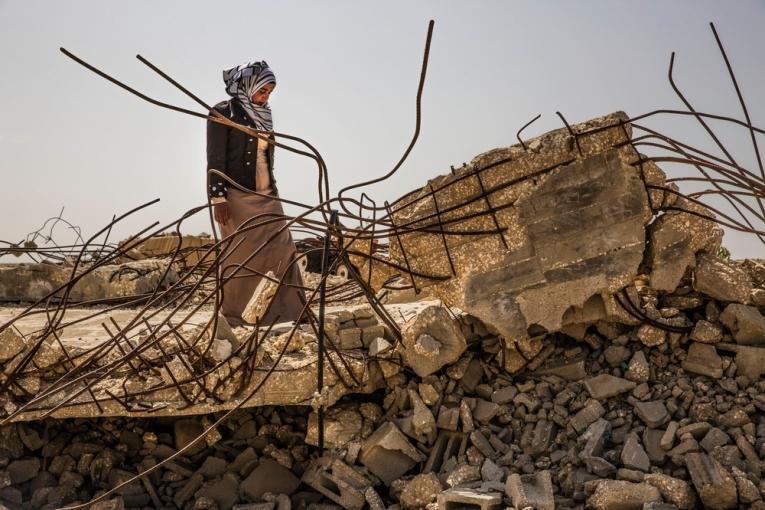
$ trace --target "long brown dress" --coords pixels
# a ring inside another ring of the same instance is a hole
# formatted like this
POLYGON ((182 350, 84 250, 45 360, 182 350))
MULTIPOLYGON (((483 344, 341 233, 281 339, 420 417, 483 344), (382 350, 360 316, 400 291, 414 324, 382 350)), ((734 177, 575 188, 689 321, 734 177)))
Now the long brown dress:
MULTIPOLYGON (((284 220, 268 223, 235 235, 221 262, 221 274, 223 278, 233 273, 234 277, 224 283, 221 311, 231 326, 237 326, 245 323, 241 316, 255 289, 263 277, 259 275, 272 271, 278 280, 288 271, 283 283, 300 286, 304 285, 298 263, 289 264, 297 257, 295 245, 284 220), (241 268, 237 267, 256 251, 260 250, 241 268)), ((223 238, 233 234, 239 226, 252 218, 256 217, 249 225, 262 223, 284 213, 281 203, 276 199, 243 192, 231 187, 226 194, 230 217, 220 228, 223 238)), ((282 285, 260 325, 298 320, 304 305, 305 298, 302 289, 282 285)), ((266 162, 260 157, 267 143, 258 143, 258 161, 256 173, 256 187, 259 192, 271 193, 266 162)))

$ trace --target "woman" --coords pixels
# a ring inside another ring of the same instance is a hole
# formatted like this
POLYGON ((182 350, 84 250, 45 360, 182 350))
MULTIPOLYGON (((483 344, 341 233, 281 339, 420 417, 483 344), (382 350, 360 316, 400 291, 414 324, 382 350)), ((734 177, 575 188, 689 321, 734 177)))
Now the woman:
MULTIPOLYGON (((277 190, 273 172, 274 146, 265 140, 208 120, 207 138, 208 197, 213 204, 213 214, 223 237, 231 236, 246 220, 259 216, 247 226, 269 220, 284 214, 280 201, 276 200, 277 190), (242 191, 211 171, 215 169, 243 188, 256 191, 262 195, 242 191)), ((295 246, 283 219, 235 234, 222 258, 221 275, 224 279, 233 273, 233 277, 224 283, 221 311, 232 326, 245 324, 241 315, 263 275, 270 271, 287 284, 302 286, 302 278, 297 264, 292 263, 296 255, 295 246), (241 268, 236 268, 256 251, 260 251, 241 268)), ((272 132, 273 124, 268 100, 276 85, 275 76, 265 61, 244 64, 223 72, 226 91, 232 98, 215 105, 214 110, 235 122, 258 130, 272 132)), ((283 286, 274 298, 269 311, 260 321, 265 324, 298 320, 304 303, 304 294, 299 288, 283 286)))

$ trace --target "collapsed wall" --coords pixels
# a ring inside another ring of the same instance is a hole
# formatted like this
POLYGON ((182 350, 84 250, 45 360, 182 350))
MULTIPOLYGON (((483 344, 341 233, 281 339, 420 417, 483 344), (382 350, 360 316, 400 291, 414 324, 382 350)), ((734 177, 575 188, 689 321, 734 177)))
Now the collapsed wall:
MULTIPOLYGON (((620 112, 551 132, 520 145, 490 151, 474 158, 470 163, 448 174, 431 179, 424 188, 406 195, 391 205, 391 219, 398 232, 390 240, 390 260, 413 273, 403 275, 419 292, 436 297, 482 320, 505 339, 504 366, 515 373, 542 350, 545 332, 581 330, 600 320, 635 322, 613 298, 618 291, 633 286, 642 266, 655 289, 674 291, 688 266, 694 266, 696 252, 716 253, 722 233, 715 223, 694 214, 674 211, 660 215, 662 207, 673 206, 711 216, 703 207, 658 188, 665 182, 664 173, 651 161, 643 161, 630 143, 631 129, 625 114, 620 112), (503 230, 497 234, 468 235, 472 231, 503 230), (405 230, 428 228, 430 232, 405 230)), ((394 271, 378 262, 372 282, 378 288, 394 271)))

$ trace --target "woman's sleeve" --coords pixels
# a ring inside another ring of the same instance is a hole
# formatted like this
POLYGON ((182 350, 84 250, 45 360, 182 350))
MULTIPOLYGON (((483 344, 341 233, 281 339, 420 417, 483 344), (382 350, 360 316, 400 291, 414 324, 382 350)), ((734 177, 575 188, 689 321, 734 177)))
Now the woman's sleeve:
POLYGON ((208 178, 207 193, 210 198, 222 197, 224 200, 227 195, 227 189, 226 182, 219 176, 215 174, 211 174, 209 170, 216 170, 227 175, 226 160, 226 148, 228 136, 228 127, 219 123, 208 121, 207 126, 207 162, 208 178))

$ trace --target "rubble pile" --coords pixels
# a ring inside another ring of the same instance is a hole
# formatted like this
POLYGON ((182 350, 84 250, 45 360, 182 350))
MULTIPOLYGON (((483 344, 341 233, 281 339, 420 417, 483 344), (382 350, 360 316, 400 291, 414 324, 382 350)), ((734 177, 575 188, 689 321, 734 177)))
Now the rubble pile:
MULTIPOLYGON (((164 338, 160 313, 115 341, 114 352, 87 366, 99 380, 88 387, 62 386, 54 398, 31 400, 75 369, 105 338, 60 332, 31 355, 34 337, 9 328, 0 337, 1 385, 24 358, 30 362, 0 399, 1 414, 10 422, 0 428, 0 502, 8 508, 54 508, 86 502, 116 488, 90 508, 276 509, 493 509, 638 510, 765 508, 765 261, 731 261, 719 255, 722 235, 706 208, 676 193, 657 166, 634 152, 625 115, 618 113, 485 154, 391 205, 395 231, 388 252, 392 265, 350 257, 385 299, 386 318, 364 304, 326 309, 327 348, 321 393, 317 390, 318 333, 311 323, 230 328, 212 312, 200 309, 164 338), (162 336, 131 363, 119 362, 124 353, 162 336), (489 232, 478 235, 445 235, 445 228, 489 232), (382 289, 399 271, 398 289, 382 289), (156 469, 128 485, 121 484, 156 465, 156 469)), ((265 279, 244 313, 257 322, 275 289, 265 279)))
MULTIPOLYGON (((412 304, 403 326, 404 339, 399 345, 385 339, 384 329, 365 312, 334 314, 329 331, 348 352, 365 349, 379 367, 385 386, 366 395, 345 395, 325 411, 325 453, 319 456, 317 412, 309 406, 268 406, 238 411, 182 455, 94 508, 331 508, 453 508, 619 509, 626 508, 765 508, 762 473, 765 457, 765 319, 762 301, 765 266, 761 261, 732 262, 704 254, 672 293, 652 289, 640 276, 627 294, 652 323, 643 323, 626 314, 623 321, 598 321, 576 336, 557 332, 544 337, 544 350, 519 374, 507 374, 500 362, 502 341, 474 317, 455 315, 437 304, 412 304)), ((219 414, 178 418, 51 420, 11 424, 1 429, 0 498, 6 505, 52 509, 91 498, 177 452, 214 423, 219 414)))

